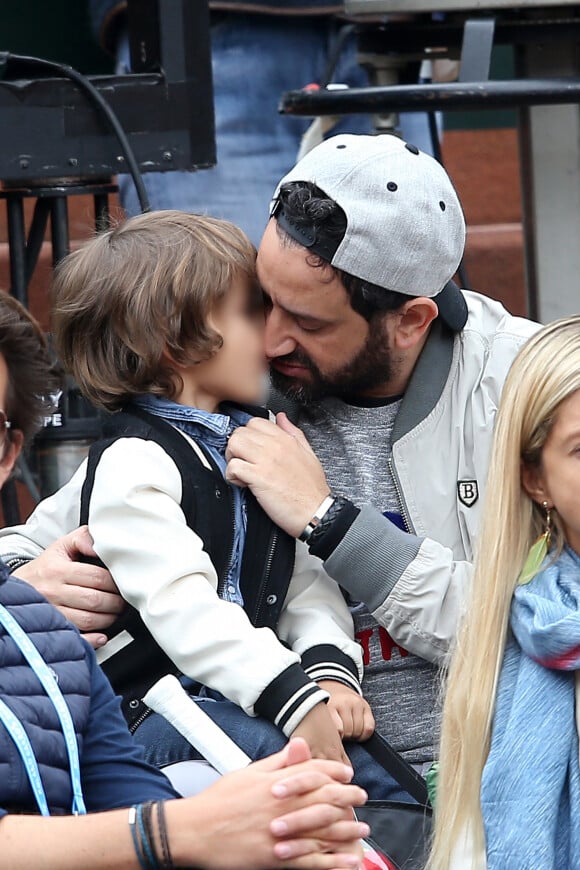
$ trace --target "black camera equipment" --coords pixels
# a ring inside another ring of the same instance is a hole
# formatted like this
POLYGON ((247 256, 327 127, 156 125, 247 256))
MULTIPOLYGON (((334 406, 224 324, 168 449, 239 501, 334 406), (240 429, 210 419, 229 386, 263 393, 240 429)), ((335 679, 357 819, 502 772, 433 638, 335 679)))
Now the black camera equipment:
MULTIPOLYGON (((70 67, 45 60, 0 52, 0 115, 3 143, 0 153, 0 198, 6 201, 11 281, 10 292, 26 305, 28 288, 50 220, 53 265, 69 252, 68 200, 72 195, 93 195, 97 230, 109 224, 109 195, 116 190, 111 178, 119 173, 132 174, 143 212, 150 208, 140 173, 156 171, 195 170, 216 164, 208 2, 201 0, 128 0, 127 18, 133 72, 129 75, 86 77, 70 67), (24 200, 35 198, 33 215, 27 235, 24 214, 24 200)), ((40 460, 55 468, 40 468, 41 494, 63 481, 60 477, 61 453, 71 453, 71 442, 88 443, 100 434, 98 414, 80 399, 74 385, 68 385, 60 399, 59 406, 36 443, 40 460)), ((18 522, 18 511, 14 488, 7 488, 2 495, 5 523, 18 522)), ((31 475, 25 465, 20 474, 33 490, 31 475)))

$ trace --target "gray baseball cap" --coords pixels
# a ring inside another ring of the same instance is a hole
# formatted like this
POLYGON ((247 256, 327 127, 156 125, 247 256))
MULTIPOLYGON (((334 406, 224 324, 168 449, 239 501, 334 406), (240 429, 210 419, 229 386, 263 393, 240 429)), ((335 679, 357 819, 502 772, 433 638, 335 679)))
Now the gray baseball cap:
POLYGON ((446 172, 436 160, 394 135, 339 135, 326 140, 311 151, 282 179, 274 195, 271 214, 294 239, 339 269, 380 287, 406 295, 431 297, 437 302, 440 317, 455 331, 462 329, 467 317, 467 307, 464 296, 452 280, 462 258, 465 242, 465 223, 458 197, 446 172), (341 207, 347 219, 345 235, 330 246, 317 244, 316 232, 291 224, 277 200, 279 188, 287 182, 311 181, 341 207))

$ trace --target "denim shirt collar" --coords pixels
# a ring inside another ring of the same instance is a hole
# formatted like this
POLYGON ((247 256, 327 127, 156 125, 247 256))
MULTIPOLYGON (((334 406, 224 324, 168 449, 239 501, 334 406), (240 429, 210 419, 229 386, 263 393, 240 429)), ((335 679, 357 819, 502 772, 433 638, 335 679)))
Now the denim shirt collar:
POLYGON ((198 438, 204 443, 224 450, 230 435, 238 427, 244 425, 251 419, 251 415, 232 404, 224 403, 220 406, 220 413, 213 413, 177 403, 167 398, 154 395, 141 395, 132 400, 142 409, 156 416, 162 417, 175 425, 194 438, 198 438))

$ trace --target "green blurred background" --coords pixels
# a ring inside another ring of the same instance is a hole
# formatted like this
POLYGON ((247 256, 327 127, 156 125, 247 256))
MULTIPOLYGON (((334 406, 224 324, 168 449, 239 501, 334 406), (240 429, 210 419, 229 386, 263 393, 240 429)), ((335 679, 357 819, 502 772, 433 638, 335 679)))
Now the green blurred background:
POLYGON ((82 72, 95 74, 112 72, 112 59, 98 47, 91 33, 87 8, 84 0, 0 0, 0 50, 32 55, 70 64, 82 72))

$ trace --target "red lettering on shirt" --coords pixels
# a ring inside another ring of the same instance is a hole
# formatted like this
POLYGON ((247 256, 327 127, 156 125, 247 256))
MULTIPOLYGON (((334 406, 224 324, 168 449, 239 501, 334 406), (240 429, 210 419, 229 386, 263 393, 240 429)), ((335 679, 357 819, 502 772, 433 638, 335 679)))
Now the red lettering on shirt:
POLYGON ((378 625, 377 629, 365 629, 356 633, 356 638, 363 650, 363 663, 366 667, 370 662, 370 641, 377 630, 382 659, 384 661, 391 661, 393 650, 396 649, 401 657, 405 657, 409 655, 408 651, 396 643, 389 634, 384 627, 378 625))
POLYGON ((391 661, 393 649, 396 648, 399 652, 400 656, 405 657, 408 655, 408 651, 396 644, 384 627, 379 626, 379 638, 382 656, 384 661, 391 661))
POLYGON ((368 629, 356 633, 356 638, 361 645, 363 650, 363 663, 365 666, 369 664, 370 660, 370 650, 369 645, 370 639, 373 634, 373 629, 368 629))

